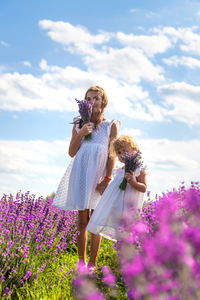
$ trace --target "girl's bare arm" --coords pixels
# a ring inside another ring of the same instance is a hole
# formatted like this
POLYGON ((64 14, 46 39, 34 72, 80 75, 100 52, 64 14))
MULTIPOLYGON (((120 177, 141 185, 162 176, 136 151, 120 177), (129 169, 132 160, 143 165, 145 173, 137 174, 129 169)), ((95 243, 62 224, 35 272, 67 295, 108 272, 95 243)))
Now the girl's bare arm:
MULTIPOLYGON (((107 177, 111 177, 113 168, 114 168, 115 162, 116 159, 109 156, 108 157, 106 171, 106 175, 107 177)), ((115 138, 118 136, 120 123, 117 121, 112 124, 110 135, 110 142, 115 138)), ((104 191, 108 185, 110 181, 109 179, 105 177, 101 182, 97 185, 96 190, 102 195, 104 191)))
MULTIPOLYGON (((130 185, 138 191, 144 193, 146 192, 147 188, 147 179, 146 172, 144 171, 142 171, 138 177, 137 176, 135 181, 133 178, 133 176, 130 177, 130 173, 125 173, 125 177, 130 185)), ((133 174, 133 173, 132 171, 131 174, 132 176, 133 174)))
MULTIPOLYGON (((110 135, 110 142, 118 136, 120 124, 119 121, 112 123, 112 125, 110 135)), ((116 159, 117 158, 113 158, 109 156, 108 157, 107 163, 106 176, 111 177, 113 168, 114 168, 116 159)))
POLYGON ((72 132, 72 136, 69 147, 68 154, 72 157, 74 157, 79 149, 80 147, 81 141, 83 137, 92 132, 92 124, 90 123, 86 123, 77 133, 76 128, 76 124, 74 124, 72 132))

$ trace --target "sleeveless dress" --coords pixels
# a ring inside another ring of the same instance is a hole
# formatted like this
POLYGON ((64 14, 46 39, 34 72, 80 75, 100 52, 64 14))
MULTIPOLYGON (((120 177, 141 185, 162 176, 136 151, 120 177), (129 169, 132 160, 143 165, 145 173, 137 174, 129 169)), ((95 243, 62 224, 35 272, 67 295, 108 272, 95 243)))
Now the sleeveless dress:
MULTIPOLYGON (((86 140, 83 136, 80 147, 75 156, 72 160, 67 169, 59 185, 53 201, 52 205, 60 208, 64 210, 74 210, 95 209, 101 196, 99 192, 96 189, 97 184, 101 181, 106 174, 106 167, 108 156, 108 152, 110 132, 113 121, 108 120, 104 120, 99 124, 98 128, 92 131, 92 137, 90 140, 86 140)), ((76 131, 79 131, 78 125, 76 125, 76 131)))
MULTIPOLYGON (((116 241, 117 237, 118 229, 120 225, 120 221, 123 216, 123 213, 131 208, 142 209, 144 200, 144 193, 135 190, 128 182, 125 191, 118 188, 123 179, 125 171, 121 168, 118 169, 113 171, 114 179, 109 185, 104 192, 96 208, 91 217, 86 229, 91 232, 95 234, 99 234, 110 240, 116 241)), ((142 169, 136 169, 132 178, 136 179, 139 175, 142 169)))

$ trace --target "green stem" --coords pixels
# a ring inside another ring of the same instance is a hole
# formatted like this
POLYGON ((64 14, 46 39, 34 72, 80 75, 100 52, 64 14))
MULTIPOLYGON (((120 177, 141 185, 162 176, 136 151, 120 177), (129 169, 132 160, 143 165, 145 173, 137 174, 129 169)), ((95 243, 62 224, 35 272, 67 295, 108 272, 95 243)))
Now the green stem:
POLYGON ((119 187, 121 190, 125 190, 127 185, 127 181, 126 178, 123 178, 123 180, 119 186, 119 187))
MULTIPOLYGON (((89 134, 85 136, 85 140, 90 140, 92 137, 92 133, 89 133, 89 134)), ((83 123, 84 125, 90 121, 83 121, 83 123)))
POLYGON ((86 140, 90 140, 92 136, 92 134, 90 132, 89 134, 85 136, 85 138, 86 140))

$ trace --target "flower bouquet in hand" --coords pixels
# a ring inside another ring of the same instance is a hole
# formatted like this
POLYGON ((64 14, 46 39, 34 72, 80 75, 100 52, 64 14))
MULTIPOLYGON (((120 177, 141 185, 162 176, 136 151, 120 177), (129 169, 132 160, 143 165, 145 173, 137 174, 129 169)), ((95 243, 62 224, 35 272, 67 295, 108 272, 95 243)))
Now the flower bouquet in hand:
MULTIPOLYGON (((80 116, 83 122, 83 125, 89 122, 90 122, 91 117, 92 113, 92 108, 93 104, 92 104, 87 100, 79 100, 75 99, 78 104, 80 116)), ((91 133, 89 133, 89 134, 85 136, 86 141, 87 140, 91 139, 91 133)))
MULTIPOLYGON (((125 166, 125 173, 128 172, 133 171, 133 172, 138 168, 143 166, 143 163, 141 159, 141 153, 142 152, 138 151, 133 154, 132 155, 127 153, 124 158, 125 166)), ((125 177, 124 176, 123 180, 119 186, 119 187, 121 190, 125 190, 127 185, 127 181, 125 177)))

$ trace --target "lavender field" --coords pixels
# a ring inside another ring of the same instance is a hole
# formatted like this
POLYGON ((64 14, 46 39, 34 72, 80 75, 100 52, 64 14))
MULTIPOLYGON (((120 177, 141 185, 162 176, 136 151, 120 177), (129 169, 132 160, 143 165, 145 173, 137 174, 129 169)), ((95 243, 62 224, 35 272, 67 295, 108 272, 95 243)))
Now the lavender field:
POLYGON ((1 283, 0 287, 1 299, 121 299, 131 299, 160 300, 164 299, 173 300, 200 299, 200 186, 197 182, 191 184, 190 188, 181 187, 165 194, 144 207, 142 213, 130 211, 125 215, 120 232, 120 238, 118 243, 114 244, 104 239, 102 243, 98 259, 98 270, 96 276, 91 276, 86 268, 80 264, 77 266, 78 259, 76 242, 77 232, 76 224, 77 212, 64 212, 52 206, 52 199, 35 198, 31 193, 22 194, 18 193, 15 197, 11 195, 4 195, 0 202, 0 243, 1 262, 0 269, 1 283))

